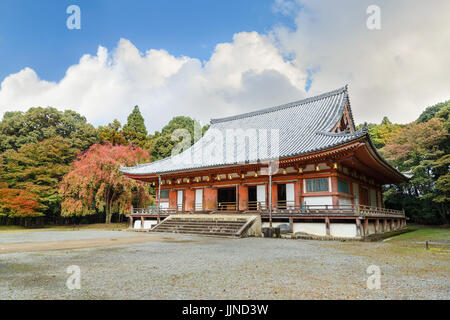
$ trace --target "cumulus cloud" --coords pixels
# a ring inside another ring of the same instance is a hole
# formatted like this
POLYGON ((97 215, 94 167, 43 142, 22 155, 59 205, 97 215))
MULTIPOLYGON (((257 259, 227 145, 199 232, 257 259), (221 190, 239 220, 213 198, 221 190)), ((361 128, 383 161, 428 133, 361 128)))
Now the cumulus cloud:
MULTIPOLYGON (((301 0, 294 3, 302 9, 296 14, 296 30, 290 30, 284 27, 280 27, 273 31, 282 50, 295 56, 294 64, 301 69, 314 70, 310 94, 319 93, 329 88, 338 87, 345 83, 349 84, 353 112, 357 122, 379 122, 385 114, 393 121, 404 123, 415 120, 422 111, 424 107, 450 98, 450 29, 450 2, 446 0, 426 1, 385 0, 331 1, 301 0), (368 5, 377 4, 381 11, 381 30, 369 30, 366 26, 366 21, 369 16, 366 12, 368 5)), ((279 1, 282 8, 286 8, 291 1, 279 1)))
POLYGON ((150 131, 158 130, 175 115, 188 115, 206 123, 210 119, 258 109, 297 100, 309 95, 317 94, 349 84, 353 111, 357 122, 379 122, 385 114, 393 121, 405 123, 414 120, 426 106, 450 98, 450 1, 436 0, 432 2, 376 0, 381 10, 381 30, 371 31, 366 28, 366 9, 373 1, 359 1, 275 0, 273 8, 274 13, 295 17, 295 29, 278 26, 266 34, 244 32, 235 34, 231 42, 217 44, 211 57, 206 61, 184 56, 177 57, 164 50, 150 50, 142 52, 126 39, 121 39, 112 51, 100 46, 96 55, 84 55, 77 64, 68 68, 64 77, 59 82, 49 82, 42 79, 29 67, 5 78, 0 86, 0 116, 7 110, 25 110, 34 106, 54 106, 60 109, 70 108, 80 112, 96 125, 106 124, 116 118, 123 123, 134 105, 139 105, 150 131), (307 94, 304 87, 312 80, 310 89, 307 94))
POLYGON ((121 39, 115 49, 111 52, 100 46, 96 56, 84 55, 77 64, 70 67, 60 82, 47 82, 40 79, 32 69, 27 68, 4 79, 0 91, 0 111, 15 110, 25 110, 33 106, 55 106, 59 108, 68 108, 78 111, 95 124, 105 124, 117 118, 123 122, 134 105, 139 105, 150 130, 158 130, 175 115, 188 115, 206 123, 211 118, 225 116, 235 113, 244 112, 304 97, 305 75, 289 61, 284 60, 279 50, 267 36, 253 32, 234 34, 233 42, 218 44, 209 60, 203 63, 197 59, 186 57, 176 57, 163 50, 151 50, 141 53, 129 40, 121 39))

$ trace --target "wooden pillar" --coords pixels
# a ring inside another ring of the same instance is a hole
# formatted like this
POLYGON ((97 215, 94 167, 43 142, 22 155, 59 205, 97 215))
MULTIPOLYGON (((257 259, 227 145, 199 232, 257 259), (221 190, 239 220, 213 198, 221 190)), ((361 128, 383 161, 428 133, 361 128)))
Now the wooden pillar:
POLYGON ((292 217, 290 217, 289 220, 290 232, 293 233, 294 229, 293 231, 293 226, 294 222, 292 217))
POLYGON ((339 198, 337 194, 338 192, 338 178, 336 174, 335 174, 331 176, 331 191, 333 195, 332 196, 332 201, 333 207, 337 209, 339 206, 339 198))
POLYGON ((394 219, 390 219, 390 230, 393 231, 394 229, 394 219))
POLYGON ((238 188, 238 196, 239 200, 238 209, 240 211, 244 211, 248 210, 248 187, 243 185, 239 185, 238 188))
POLYGON ((294 191, 295 199, 294 197, 295 202, 295 206, 298 207, 301 203, 301 180, 297 180, 294 185, 294 191))
POLYGON ((326 235, 329 236, 330 236, 330 220, 327 216, 327 218, 325 218, 326 230, 326 235))
POLYGON ((363 224, 364 236, 365 236, 369 235, 368 220, 368 218, 365 218, 363 224))
POLYGON ((272 207, 279 205, 277 203, 278 200, 277 185, 276 183, 272 183, 272 207))
POLYGON ((130 218, 130 223, 129 227, 132 228, 133 228, 133 220, 134 220, 132 215, 130 215, 129 220, 130 218))
POLYGON ((383 232, 387 232, 387 219, 383 219, 383 232))
POLYGON ((375 233, 379 233, 379 219, 376 219, 375 222, 375 233))
POLYGON ((144 217, 141 216, 141 229, 144 229, 144 217))
POLYGON ((355 220, 356 220, 356 234, 357 236, 361 236, 361 222, 358 216, 355 220))

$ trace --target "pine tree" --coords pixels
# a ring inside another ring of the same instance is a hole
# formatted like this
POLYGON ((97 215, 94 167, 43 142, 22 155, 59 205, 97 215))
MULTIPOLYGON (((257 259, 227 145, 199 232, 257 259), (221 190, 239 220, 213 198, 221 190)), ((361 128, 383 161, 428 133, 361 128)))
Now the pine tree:
POLYGON ((127 124, 123 128, 123 134, 126 140, 134 145, 139 146, 145 148, 148 142, 147 139, 147 130, 145 126, 144 119, 140 112, 139 107, 136 105, 131 113, 127 119, 127 124))

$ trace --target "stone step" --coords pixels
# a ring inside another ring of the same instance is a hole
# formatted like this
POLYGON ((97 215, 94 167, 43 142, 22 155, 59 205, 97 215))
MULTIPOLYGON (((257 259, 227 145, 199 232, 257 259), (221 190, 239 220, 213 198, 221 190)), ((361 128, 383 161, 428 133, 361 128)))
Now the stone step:
POLYGON ((187 225, 206 226, 241 226, 246 223, 245 222, 235 223, 230 223, 226 222, 220 223, 215 223, 199 221, 173 221, 169 220, 164 222, 165 225, 187 225))
POLYGON ((226 226, 206 226, 208 227, 202 226, 192 226, 194 225, 188 226, 173 226, 161 225, 155 228, 163 229, 174 229, 181 230, 185 229, 200 230, 218 230, 231 231, 235 232, 239 230, 241 227, 235 227, 231 228, 226 226))
POLYGON ((243 219, 237 220, 212 220, 202 219, 186 219, 176 218, 173 218, 168 220, 168 221, 185 222, 189 222, 193 221, 198 222, 219 223, 244 223, 248 220, 243 219))
POLYGON ((176 216, 172 216, 168 219, 164 220, 158 225, 151 229, 151 232, 179 233, 220 236, 236 237, 238 232, 246 225, 248 219, 243 217, 241 218, 228 219, 223 217, 198 217, 176 216))

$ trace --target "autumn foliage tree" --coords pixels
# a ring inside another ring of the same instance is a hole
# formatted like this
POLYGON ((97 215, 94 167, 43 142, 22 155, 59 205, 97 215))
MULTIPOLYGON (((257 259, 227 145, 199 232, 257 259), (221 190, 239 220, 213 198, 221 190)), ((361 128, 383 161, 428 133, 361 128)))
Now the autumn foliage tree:
POLYGON ((0 183, 0 215, 11 217, 35 217, 43 215, 36 210, 39 208, 38 196, 28 191, 30 190, 12 189, 7 187, 9 186, 5 183, 0 183))
POLYGON ((0 183, 3 183, 13 190, 8 194, 12 194, 18 190, 24 190, 37 196, 39 207, 35 210, 49 217, 59 216, 61 199, 58 193, 58 188, 63 176, 70 171, 71 164, 80 150, 74 146, 70 139, 57 135, 39 142, 33 142, 22 145, 18 150, 10 149, 0 155, 0 183))
POLYGON ((80 155, 74 163, 73 168, 63 179, 59 191, 60 195, 64 199, 61 205, 61 216, 82 216, 105 212, 106 218, 106 223, 110 223, 113 213, 125 214, 130 211, 132 203, 145 206, 152 202, 148 184, 138 182, 124 176, 119 170, 121 166, 133 166, 139 163, 150 161, 149 153, 139 147, 131 145, 126 146, 116 145, 107 142, 103 144, 94 144, 84 153, 80 155))

